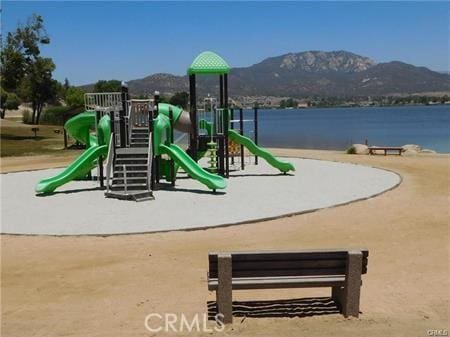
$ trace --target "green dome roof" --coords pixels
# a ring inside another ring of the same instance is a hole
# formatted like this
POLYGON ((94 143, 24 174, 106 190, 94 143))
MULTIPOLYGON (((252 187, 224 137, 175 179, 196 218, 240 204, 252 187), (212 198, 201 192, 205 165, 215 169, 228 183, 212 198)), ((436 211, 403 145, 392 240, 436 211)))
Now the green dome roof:
POLYGON ((198 55, 194 60, 191 65, 188 69, 188 75, 197 74, 226 74, 230 72, 230 68, 226 61, 221 57, 215 53, 210 51, 205 51, 198 55))

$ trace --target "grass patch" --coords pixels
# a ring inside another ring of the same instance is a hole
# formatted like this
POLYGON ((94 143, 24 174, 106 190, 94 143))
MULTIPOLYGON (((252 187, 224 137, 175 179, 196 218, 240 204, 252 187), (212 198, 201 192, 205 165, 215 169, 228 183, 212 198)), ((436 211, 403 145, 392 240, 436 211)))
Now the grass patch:
POLYGON ((2 141, 7 140, 18 140, 16 141, 23 140, 34 140, 38 141, 44 139, 45 139, 45 137, 37 136, 36 137, 32 136, 21 136, 17 135, 3 134, 4 133, 0 134, 0 138, 2 141))
MULTIPOLYGON (((12 120, 6 119, 0 121, 1 133, 0 131, 1 146, 0 157, 16 156, 20 156, 46 154, 55 154, 60 155, 64 150, 64 139, 62 126, 48 125, 38 125, 39 130, 35 138, 33 130, 34 125, 28 125, 12 120)), ((67 145, 71 146, 72 142, 67 145)))

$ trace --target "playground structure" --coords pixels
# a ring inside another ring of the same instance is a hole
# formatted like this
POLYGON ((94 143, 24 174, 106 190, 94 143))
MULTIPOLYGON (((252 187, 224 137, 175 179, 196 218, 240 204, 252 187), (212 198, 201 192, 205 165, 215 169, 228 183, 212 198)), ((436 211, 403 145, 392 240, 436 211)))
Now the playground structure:
POLYGON ((127 86, 123 83, 121 92, 107 93, 89 93, 85 95, 85 111, 66 122, 65 129, 74 139, 86 145, 87 150, 62 172, 54 177, 41 180, 36 187, 36 192, 44 194, 52 193, 56 188, 76 179, 83 179, 96 167, 100 187, 106 187, 105 196, 139 201, 153 199, 153 192, 164 185, 160 182, 163 178, 174 187, 177 174, 181 167, 189 176, 203 184, 213 191, 225 189, 230 172, 230 160, 234 163, 235 155, 240 154, 241 169, 244 169, 244 147, 255 156, 255 165, 260 157, 283 173, 296 170, 291 163, 279 160, 266 150, 258 146, 258 109, 254 108, 254 141, 243 134, 243 110, 239 108, 239 119, 234 119, 235 109, 228 107, 228 75, 230 68, 222 58, 213 52, 203 52, 195 58, 188 70, 190 94, 190 108, 188 112, 180 108, 160 101, 158 91, 153 98, 143 99, 130 99, 127 86), (197 109, 196 75, 219 75, 219 102, 212 97, 204 98, 204 109, 197 109), (189 134, 189 143, 186 151, 174 142, 174 129, 189 134), (207 169, 201 167, 198 162, 204 155, 209 158, 207 169), (239 124, 239 130, 234 129, 235 124, 239 124))

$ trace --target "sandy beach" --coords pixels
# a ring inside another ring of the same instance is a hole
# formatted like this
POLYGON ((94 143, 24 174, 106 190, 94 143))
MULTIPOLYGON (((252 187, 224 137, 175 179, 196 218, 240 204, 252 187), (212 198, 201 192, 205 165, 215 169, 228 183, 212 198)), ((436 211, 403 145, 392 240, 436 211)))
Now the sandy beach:
MULTIPOLYGON (((357 163, 391 170, 401 175, 404 180, 400 186, 377 197, 343 206, 270 221, 198 231, 100 237, 66 237, 1 235, 2 268, 2 336, 160 336, 145 330, 144 319, 150 313, 183 313, 188 317, 207 312, 207 301, 215 300, 215 294, 207 291, 206 280, 208 251, 350 247, 365 247, 369 249, 368 273, 363 277, 360 319, 345 319, 339 314, 298 318, 238 318, 223 332, 212 332, 207 335, 242 336, 427 336, 430 330, 448 329, 449 315, 449 220, 450 156, 433 154, 413 156, 359 156, 330 151, 302 150, 275 150, 278 155, 357 163)), ((2 158, 1 172, 7 172, 63 166, 70 162, 70 157, 35 156, 37 157, 2 158)), ((313 289, 304 290, 244 291, 234 293, 234 300, 283 299, 329 295, 329 289, 313 289)), ((17 212, 27 212, 24 204, 17 212)), ((192 335, 206 335, 201 332, 192 335)))

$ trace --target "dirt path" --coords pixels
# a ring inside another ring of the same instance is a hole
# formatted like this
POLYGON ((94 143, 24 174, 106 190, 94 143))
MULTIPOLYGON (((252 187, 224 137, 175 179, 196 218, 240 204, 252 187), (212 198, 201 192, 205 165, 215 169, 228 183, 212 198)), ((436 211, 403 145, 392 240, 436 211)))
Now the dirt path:
MULTIPOLYGON (((411 157, 385 156, 352 156, 324 151, 282 150, 280 154, 353 162, 395 170, 403 176, 403 182, 399 187, 376 198, 318 212, 260 223, 201 231, 106 237, 63 237, 2 236, 2 336, 156 336, 144 329, 144 318, 151 313, 183 313, 189 318, 206 312, 206 302, 215 298, 206 289, 207 252, 213 250, 290 249, 364 246, 370 250, 368 274, 364 278, 361 303, 362 314, 359 319, 346 320, 340 315, 317 316, 306 318, 293 318, 235 319, 235 323, 217 335, 250 336, 427 336, 427 329, 448 329, 449 281, 448 239, 449 219, 450 156, 434 155, 411 157)), ((235 299, 276 299, 328 295, 328 289, 237 292, 235 299)), ((18 205, 18 211, 26 211, 25 205, 18 205)))
POLYGON ((1 158, 0 163, 0 173, 6 173, 23 171, 28 170, 36 170, 50 168, 54 168, 65 167, 69 165, 82 151, 64 151, 59 156, 51 155, 37 155, 31 156, 9 157, 5 157, 1 158))

